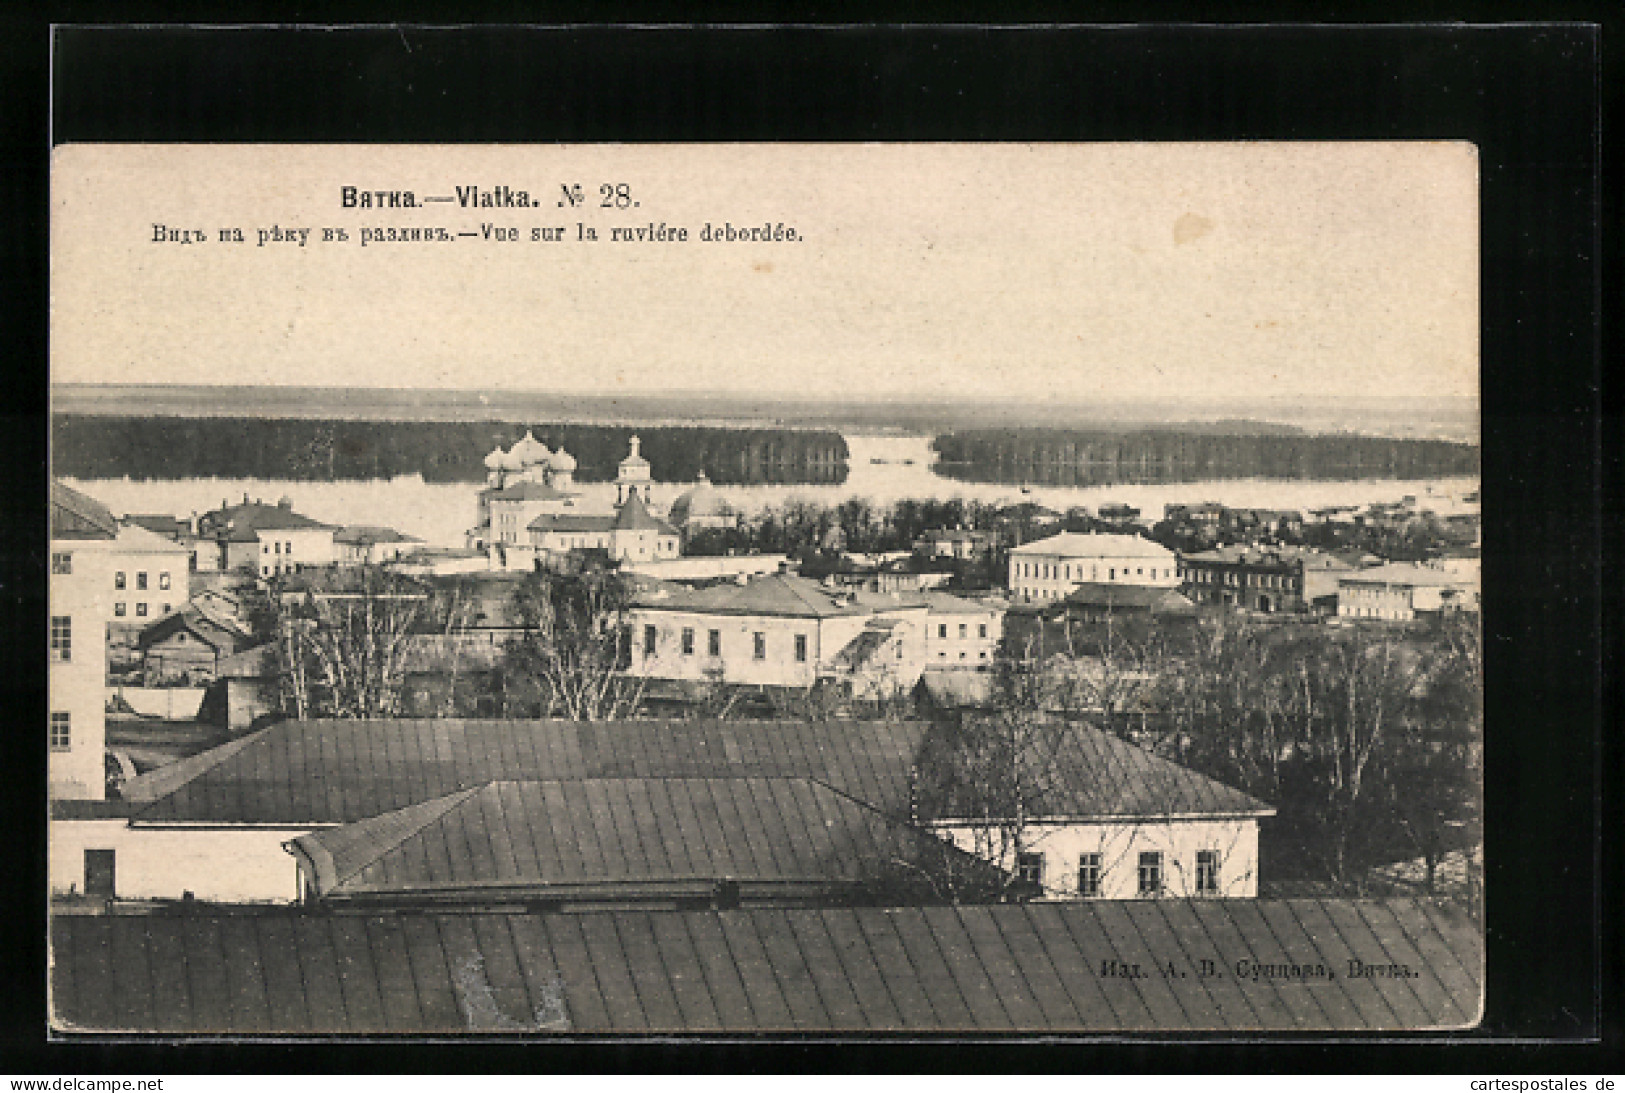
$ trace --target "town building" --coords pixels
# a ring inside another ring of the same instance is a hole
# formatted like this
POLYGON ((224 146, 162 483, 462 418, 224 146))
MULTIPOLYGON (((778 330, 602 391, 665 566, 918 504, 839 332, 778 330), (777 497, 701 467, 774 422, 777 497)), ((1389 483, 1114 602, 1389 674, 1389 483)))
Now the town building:
POLYGON ((1063 532, 1014 548, 1009 556, 1009 586, 1013 599, 1024 603, 1062 601, 1077 586, 1086 582, 1176 588, 1180 584, 1175 553, 1140 535, 1063 532))
POLYGON ((915 541, 913 549, 916 556, 931 559, 973 560, 984 558, 998 546, 998 534, 992 531, 957 528, 947 529, 935 529, 922 533, 915 541))
POLYGON ((611 561, 637 564, 677 559, 680 552, 680 538, 677 530, 648 511, 641 492, 634 488, 628 490, 613 515, 570 514, 542 514, 528 524, 529 544, 537 560, 582 551, 601 552, 611 561))
POLYGON ((986 857, 1015 874, 1036 899, 1248 898, 1257 896, 1259 877, 1258 822, 1276 811, 1263 802, 1088 725, 1059 723, 1035 729, 1013 762, 1021 764, 1027 784, 1037 789, 1023 798, 1021 817, 987 813, 989 800, 999 798, 997 771, 985 786, 955 766, 941 782, 922 770, 916 808, 922 823, 965 850, 986 857))
POLYGON ((918 596, 928 607, 925 656, 925 667, 929 669, 991 669, 1002 637, 1006 604, 1000 599, 958 596, 936 591, 927 591, 918 596))
POLYGON ((50 921, 52 1024, 63 1032, 229 1036, 611 1034, 626 1036, 813 1033, 1110 1034, 1228 1033, 1237 1036, 1472 1030, 1484 1012, 1485 946, 1482 931, 1460 907, 1420 898, 1033 904, 664 912, 637 910, 566 915, 449 911, 364 917, 340 914, 236 914, 201 907, 189 915, 110 916, 58 914, 50 921))
POLYGON ((1158 623, 1193 619, 1196 613, 1195 605, 1177 590, 1172 588, 1090 582, 1077 586, 1067 593, 1063 602, 1068 616, 1080 622, 1094 623, 1140 619, 1158 623))
POLYGON ((226 505, 199 516, 197 566, 199 570, 235 571, 247 570, 264 580, 333 564, 338 557, 334 537, 337 528, 295 512, 289 499, 284 497, 272 506, 245 496, 241 504, 226 505))
POLYGON ((925 663, 928 605, 918 598, 829 587, 792 573, 782 572, 691 590, 668 590, 638 597, 629 613, 633 644, 629 674, 642 678, 765 687, 808 688, 823 680, 849 684, 855 696, 883 696, 913 688, 925 663))
POLYGON ((1180 570, 1186 593, 1195 602, 1237 606, 1263 613, 1300 612, 1315 606, 1329 611, 1336 600, 1339 577, 1353 568, 1347 562, 1329 553, 1288 546, 1263 547, 1235 545, 1180 556, 1180 570))
POLYGON ((106 781, 105 706, 107 667, 107 612, 111 592, 110 551, 120 535, 117 521, 101 503, 52 479, 49 491, 50 572, 48 594, 48 792, 53 799, 103 799, 106 781))
POLYGON ((413 552, 422 544, 422 540, 389 527, 365 525, 351 525, 338 530, 333 537, 337 553, 336 560, 340 565, 374 565, 397 561, 413 552))
POLYGON ((1477 584, 1442 569, 1412 564, 1393 563, 1340 574, 1337 613, 1340 618, 1394 621, 1411 621, 1457 611, 1478 609, 1477 584))
POLYGON ((144 681, 147 686, 182 685, 201 688, 215 681, 220 662, 249 647, 253 642, 249 628, 240 618, 225 610, 211 597, 198 597, 141 630, 138 640, 144 681))
POLYGON ((998 870, 925 832, 807 777, 727 777, 661 778, 620 777, 490 782, 379 816, 299 837, 287 846, 297 863, 303 902, 326 910, 451 907, 572 912, 610 907, 676 910, 842 905, 896 901, 909 892, 923 891, 922 875, 961 873, 997 887, 998 870), (468 845, 500 847, 495 853, 463 852, 468 845), (772 823, 759 820, 763 809, 772 810, 772 823))
POLYGON ((811 778, 900 822, 909 818, 911 760, 919 744, 921 723, 637 720, 613 725, 559 721, 434 720, 281 721, 127 781, 121 799, 95 813, 54 810, 49 823, 49 883, 54 898, 95 888, 119 900, 181 901, 188 892, 199 901, 291 904, 303 896, 295 860, 282 845, 310 832, 405 809, 496 781, 529 782, 621 777, 652 778, 811 778))

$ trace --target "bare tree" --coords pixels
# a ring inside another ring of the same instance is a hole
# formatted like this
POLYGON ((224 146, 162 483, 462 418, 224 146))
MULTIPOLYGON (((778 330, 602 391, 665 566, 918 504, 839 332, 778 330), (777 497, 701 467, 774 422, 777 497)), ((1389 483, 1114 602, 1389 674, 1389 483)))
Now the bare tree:
POLYGON ((642 698, 643 680, 625 674, 630 664, 631 640, 627 615, 628 595, 623 581, 613 573, 587 570, 570 573, 539 571, 527 576, 515 593, 515 613, 523 629, 523 638, 510 646, 503 660, 510 704, 542 716, 556 716, 585 721, 611 720, 632 715, 642 698))

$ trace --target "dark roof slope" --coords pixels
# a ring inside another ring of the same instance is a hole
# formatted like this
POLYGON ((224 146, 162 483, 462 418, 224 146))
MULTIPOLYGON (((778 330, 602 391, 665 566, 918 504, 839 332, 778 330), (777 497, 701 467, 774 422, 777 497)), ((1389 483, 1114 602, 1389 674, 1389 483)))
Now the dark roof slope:
POLYGON ((1158 615, 1194 614, 1195 605, 1175 589, 1099 582, 1085 582, 1073 588, 1065 598, 1066 602, 1080 606, 1124 610, 1143 610, 1158 615))
POLYGON ((199 519, 199 536, 238 542, 254 542, 259 531, 329 529, 334 527, 298 513, 284 505, 269 505, 259 502, 248 502, 211 511, 199 519))
POLYGON ((348 823, 499 780, 535 781, 617 777, 811 777, 896 817, 908 815, 909 771, 923 728, 919 723, 638 721, 604 722, 432 720, 286 721, 187 760, 183 778, 166 767, 131 780, 124 788, 125 798, 142 803, 136 821, 304 824, 348 823))
POLYGON ((1416 900, 1148 901, 944 907, 506 915, 502 914, 58 916, 51 923, 51 995, 55 1028, 74 1031, 203 1034, 786 1031, 1040 1031, 1044 1032, 1441 1030, 1473 1027, 1483 1011, 1483 940, 1473 923, 1453 907, 1416 900), (1140 980, 1099 975, 1108 959, 1151 970, 1140 980), (1404 972, 1404 976, 1350 977, 1350 960, 1404 972), (1200 959, 1213 959, 1216 975, 1197 974, 1200 959), (1159 975, 1171 962, 1181 976, 1159 975))
POLYGON ((626 889, 676 893, 699 887, 705 893, 724 878, 739 882, 748 900, 757 892, 826 891, 875 879, 877 869, 895 861, 926 862, 926 855, 954 853, 962 871, 980 864, 927 832, 900 823, 820 783, 804 778, 627 778, 495 782, 359 822, 299 837, 293 844, 313 870, 318 895, 330 899, 523 892, 528 896, 607 896, 626 889))
POLYGON ((96 500, 65 485, 53 478, 50 484, 49 526, 51 539, 116 539, 118 531, 117 521, 106 507, 96 500))
POLYGON ((669 535, 676 535, 677 531, 664 521, 658 519, 649 513, 640 495, 636 490, 632 490, 615 515, 612 525, 613 530, 632 531, 653 531, 669 535))
MULTIPOLYGON (((1024 776, 1021 782, 1032 796, 1025 804, 1031 815, 1048 820, 1075 819, 1133 819, 1147 821, 1185 817, 1266 816, 1275 813, 1270 804, 1090 726, 1073 723, 1035 727, 1021 752, 1024 776)), ((952 764, 957 754, 948 742, 953 729, 939 729, 921 750, 918 812, 923 819, 944 821, 983 814, 982 792, 953 776, 943 779, 934 776, 944 762, 952 764)))

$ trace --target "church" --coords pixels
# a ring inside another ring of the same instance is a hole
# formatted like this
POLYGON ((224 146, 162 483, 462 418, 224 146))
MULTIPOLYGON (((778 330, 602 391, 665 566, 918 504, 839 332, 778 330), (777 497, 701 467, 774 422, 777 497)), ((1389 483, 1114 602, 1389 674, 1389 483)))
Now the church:
POLYGON ((506 452, 499 446, 486 457, 487 481, 478 496, 476 525, 468 532, 469 546, 486 552, 492 569, 522 571, 545 565, 575 551, 602 551, 614 562, 645 562, 677 558, 680 552, 678 531, 650 511, 651 465, 640 455, 640 438, 632 435, 629 454, 620 464, 615 482, 616 497, 613 512, 595 511, 573 481, 578 461, 562 448, 554 452, 528 432, 506 452))

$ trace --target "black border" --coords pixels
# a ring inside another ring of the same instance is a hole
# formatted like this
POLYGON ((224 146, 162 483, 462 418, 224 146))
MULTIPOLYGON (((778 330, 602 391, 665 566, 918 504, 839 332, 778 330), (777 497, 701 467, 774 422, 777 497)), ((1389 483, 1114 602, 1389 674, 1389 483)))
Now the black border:
MULTIPOLYGON (((1489 1013, 1479 1035, 1573 1036, 1591 1025, 1617 1049, 1621 1025, 1613 1008, 1597 1013, 1599 988, 1612 1006, 1620 979, 1617 920, 1598 918, 1616 873, 1599 873, 1600 785, 1619 774, 1618 749, 1602 752, 1595 736, 1618 679, 1603 672, 1602 638, 1619 598, 1599 567, 1618 530, 1601 488, 1620 484, 1600 392, 1600 112, 1618 90, 1601 82, 1601 28, 1575 25, 1470 26, 814 27, 740 29, 480 26, 451 31, 415 27, 309 31, 64 28, 52 38, 43 20, 23 20, 0 41, 6 83, 0 199, 13 214, 1 237, 0 313, 21 396, 7 409, 4 544, 10 579, 0 591, 19 620, 3 708, 43 713, 43 488, 47 141, 479 141, 1469 139, 1479 146, 1482 167, 1485 580, 1489 805, 1489 1013)), ((379 1071, 551 1069, 894 1069, 1281 1070, 1283 1055, 1312 1070, 1566 1070, 1565 1060, 1605 1065, 1601 1048, 1321 1046, 1204 1048, 1149 1042, 1080 1049, 874 1044, 707 1048, 619 1042, 543 1048, 487 1045, 293 1048, 269 1046, 42 1045, 38 992, 10 994, 0 1069, 57 1073, 354 1067, 379 1071)), ((13 791, 0 800, 14 840, 0 982, 37 986, 43 978, 42 859, 26 855, 40 802, 13 791)), ((9 732, 0 747, 16 786, 43 762, 43 734, 9 732)))

